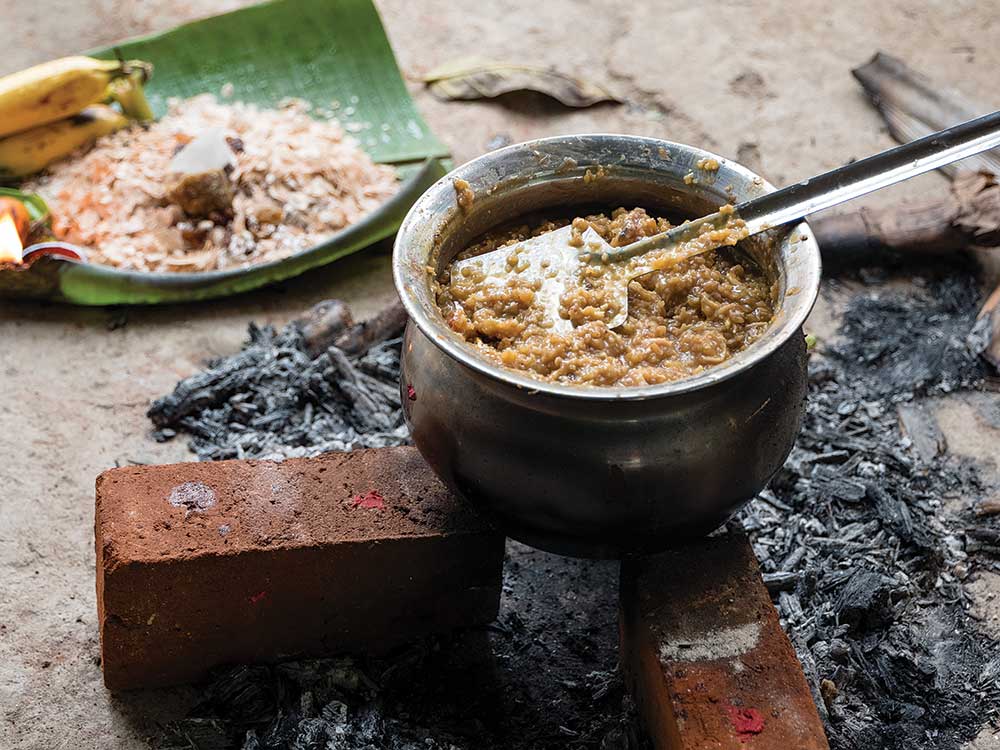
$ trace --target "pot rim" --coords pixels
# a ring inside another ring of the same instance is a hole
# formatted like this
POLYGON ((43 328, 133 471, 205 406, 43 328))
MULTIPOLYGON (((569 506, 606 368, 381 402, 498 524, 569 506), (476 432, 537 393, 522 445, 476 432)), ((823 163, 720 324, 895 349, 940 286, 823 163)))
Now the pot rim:
POLYGON ((427 284, 426 266, 438 241, 438 232, 445 222, 439 210, 430 211, 432 203, 449 194, 454 211, 459 211, 452 180, 473 178, 498 171, 494 166, 518 152, 537 153, 558 144, 589 139, 628 141, 652 149, 687 152, 693 162, 700 159, 716 159, 762 194, 776 190, 772 184, 738 162, 705 150, 677 142, 635 135, 608 133, 586 133, 542 138, 510 145, 487 153, 463 164, 435 182, 409 209, 396 235, 392 260, 394 283, 398 294, 410 318, 422 333, 447 355, 479 374, 528 392, 583 401, 638 401, 698 391, 738 376, 771 355, 801 329, 818 296, 821 271, 820 250, 806 221, 787 226, 789 238, 797 233, 799 239, 791 251, 786 237, 777 260, 786 283, 790 263, 789 252, 795 252, 797 262, 796 289, 791 295, 788 283, 782 285, 778 308, 769 328, 761 338, 720 365, 709 368, 700 374, 661 384, 635 387, 586 386, 543 381, 489 362, 451 330, 439 314, 429 314, 411 292, 417 284, 427 284), (407 245, 415 242, 427 244, 419 235, 420 228, 429 221, 436 221, 423 262, 414 264, 406 252, 407 245))

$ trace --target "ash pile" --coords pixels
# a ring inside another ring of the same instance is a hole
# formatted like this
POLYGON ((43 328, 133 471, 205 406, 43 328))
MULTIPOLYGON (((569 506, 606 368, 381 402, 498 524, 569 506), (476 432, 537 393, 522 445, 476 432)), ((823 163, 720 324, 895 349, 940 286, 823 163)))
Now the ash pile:
MULTIPOLYGON (((834 750, 959 750, 1000 712, 1000 645, 980 632, 965 585, 978 567, 1000 568, 1000 520, 974 521, 960 499, 979 498, 987 491, 974 466, 943 451, 928 399, 953 391, 993 387, 992 374, 980 358, 982 332, 975 329, 978 285, 972 263, 956 258, 908 272, 909 285, 891 285, 884 269, 864 272, 862 291, 850 294, 837 338, 820 344, 810 360, 810 391, 803 430, 784 468, 738 518, 751 537, 767 583, 807 675, 834 750)), ((616 666, 616 569, 612 564, 545 556, 512 543, 508 549, 501 619, 484 644, 475 633, 434 640, 397 655, 368 682, 354 662, 339 660, 237 670, 221 676, 189 718, 175 725, 164 747, 273 749, 308 747, 466 748, 645 747, 616 666), (474 727, 465 720, 469 715, 483 717, 474 727), (477 684, 471 674, 493 674, 477 684)), ((245 350, 183 381, 149 411, 162 440, 184 431, 201 459, 298 456, 406 442, 397 381, 400 332, 405 319, 397 307, 358 327, 339 303, 325 303, 280 331, 252 326, 245 350)), ((839 279, 826 279, 823 293, 845 291, 839 279)))
POLYGON ((502 613, 494 624, 418 641, 381 657, 364 656, 298 661, 272 665, 240 666, 223 672, 199 691, 200 701, 185 718, 167 725, 156 741, 157 750, 566 750, 650 750, 617 668, 617 564, 560 558, 509 542, 504 572, 502 613))
POLYGON ((241 748, 245 750, 284 748, 327 750, 355 750, 361 748, 383 748, 387 750, 454 750, 453 735, 395 719, 387 719, 380 704, 378 687, 352 659, 346 657, 284 663, 276 666, 242 666, 226 672, 210 685, 203 700, 193 711, 194 716, 170 726, 159 750, 172 750, 241 748))
MULTIPOLYGON (((185 718, 166 725, 154 744, 161 750, 559 750, 569 747, 615 750, 649 750, 618 667, 617 563, 563 559, 511 542, 507 546, 500 617, 490 626, 414 643, 383 658, 320 659, 265 666, 244 666, 225 671, 199 690, 200 699, 185 718)), ((400 408, 399 375, 400 336, 406 317, 400 306, 390 307, 371 320, 356 325, 344 304, 329 300, 280 330, 252 325, 243 350, 178 383, 174 391, 154 402, 149 413, 161 441, 188 434, 190 449, 203 459, 307 457, 328 451, 402 444, 408 440, 400 408)))
POLYGON ((838 338, 811 356, 810 390, 803 430, 787 463, 767 488, 741 514, 785 627, 798 653, 835 750, 879 750, 911 748, 960 748, 1000 712, 1000 646, 979 632, 964 585, 977 565, 993 565, 988 558, 978 562, 969 554, 978 544, 967 532, 960 498, 980 497, 985 489, 971 463, 946 455, 926 398, 960 389, 988 387, 990 373, 978 355, 975 336, 970 337, 977 311, 977 281, 969 265, 953 260, 945 267, 927 268, 906 291, 892 291, 880 274, 847 304, 838 338))
POLYGON ((392 306, 367 322, 355 323, 347 305, 334 299, 321 303, 280 331, 250 323, 248 339, 241 353, 209 363, 208 369, 181 381, 172 393, 154 401, 147 415, 158 428, 153 437, 161 441, 171 439, 180 431, 191 435, 190 446, 201 460, 257 458, 270 459, 313 456, 326 452, 403 445, 410 439, 403 421, 399 389, 399 353, 406 316, 400 305, 392 306))

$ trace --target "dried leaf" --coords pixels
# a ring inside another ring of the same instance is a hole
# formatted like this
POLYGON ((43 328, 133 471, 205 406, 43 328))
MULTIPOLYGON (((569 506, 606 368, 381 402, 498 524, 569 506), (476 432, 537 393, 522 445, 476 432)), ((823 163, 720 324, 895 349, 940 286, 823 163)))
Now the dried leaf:
POLYGON ((439 67, 426 74, 423 79, 435 96, 447 100, 472 100, 497 97, 504 94, 520 91, 534 91, 548 96, 570 107, 586 107, 602 102, 622 102, 616 95, 596 83, 564 74, 552 69, 472 58, 463 58, 439 67))

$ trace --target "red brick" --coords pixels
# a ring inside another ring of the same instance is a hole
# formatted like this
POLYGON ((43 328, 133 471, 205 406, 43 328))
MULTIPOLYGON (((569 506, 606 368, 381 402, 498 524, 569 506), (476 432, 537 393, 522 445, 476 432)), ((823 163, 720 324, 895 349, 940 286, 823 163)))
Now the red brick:
POLYGON ((364 650, 380 651, 421 635, 492 621, 498 609, 504 540, 449 494, 413 448, 392 448, 283 461, 232 461, 114 469, 98 477, 96 508, 97 589, 105 685, 113 689, 158 686, 198 680, 217 665, 364 650))
POLYGON ((664 750, 828 750, 828 743, 808 686, 790 642, 782 630, 749 544, 741 536, 707 540, 651 557, 631 559, 623 563, 621 593, 621 632, 623 657, 631 690, 656 748, 664 750))

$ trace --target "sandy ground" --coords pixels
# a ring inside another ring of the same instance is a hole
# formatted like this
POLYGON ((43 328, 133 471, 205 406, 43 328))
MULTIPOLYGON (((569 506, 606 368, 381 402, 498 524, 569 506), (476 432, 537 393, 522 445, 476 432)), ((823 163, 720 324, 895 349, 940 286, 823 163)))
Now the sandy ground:
MULTIPOLYGON (((860 93, 848 70, 881 48, 957 84, 969 96, 996 107, 995 71, 1000 67, 1000 16, 994 2, 804 2, 793 5, 780 0, 718 3, 643 2, 632 5, 564 0, 479 3, 468 0, 382 0, 378 2, 401 66, 411 81, 434 65, 469 54, 550 64, 606 82, 624 95, 630 104, 570 112, 536 102, 448 104, 436 101, 411 83, 420 108, 460 161, 479 155, 499 136, 513 141, 568 132, 609 131, 637 133, 697 144, 743 161, 780 185, 892 145, 877 115, 860 93), (575 36, 571 17, 589 17, 575 36)), ((326 296, 346 299, 363 317, 392 297, 387 248, 382 247, 281 286, 226 301, 162 309, 92 310, 0 303, 0 447, 7 458, 0 463, 0 748, 144 748, 158 721, 176 714, 190 698, 184 689, 113 697, 103 689, 100 678, 93 583, 93 479, 116 462, 190 460, 182 443, 158 445, 147 436, 146 405, 207 358, 237 349, 249 319, 282 323, 326 296)), ((0 0, 3 29, 12 29, 0 58, 0 74, 49 58, 240 5, 232 0, 37 0, 31 3, 0 0)), ((995 431, 975 398, 954 397, 940 401, 942 421, 952 449, 994 466, 1000 452, 995 431)), ((941 187, 943 179, 933 174, 885 192, 873 201, 896 201, 941 187)), ((981 611, 997 628, 999 580, 995 576, 976 583, 981 611)), ((822 335, 836 319, 822 303, 810 326, 822 335)), ((975 748, 1000 748, 1000 740, 984 732, 975 748)))

